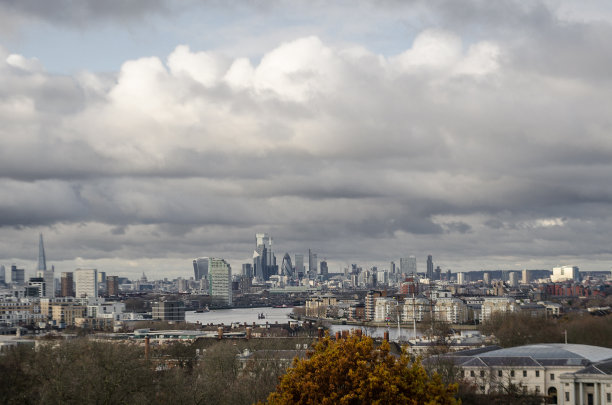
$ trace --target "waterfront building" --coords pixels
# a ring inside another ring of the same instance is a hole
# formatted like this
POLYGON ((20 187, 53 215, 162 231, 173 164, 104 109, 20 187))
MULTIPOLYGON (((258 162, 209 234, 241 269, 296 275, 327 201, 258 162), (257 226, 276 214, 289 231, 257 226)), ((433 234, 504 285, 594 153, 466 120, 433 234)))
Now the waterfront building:
POLYGON ((430 301, 426 298, 421 296, 419 297, 411 298, 407 297, 404 302, 401 310, 402 318, 403 322, 408 323, 413 323, 416 319, 416 322, 422 322, 430 311, 430 301))
POLYGON ((375 301, 374 317, 374 321, 379 322, 392 322, 397 323, 398 319, 397 318, 398 314, 402 315, 399 309, 398 301, 394 298, 386 297, 378 297, 375 301))
POLYGON ((434 316, 437 321, 447 322, 453 324, 461 324, 468 321, 468 307, 465 302, 458 298, 446 297, 446 298, 437 298, 434 308, 434 316))
POLYGON ((224 305, 231 306, 233 302, 232 297, 232 291, 231 268, 229 264, 224 259, 216 258, 210 258, 209 263, 209 295, 215 300, 224 305))
POLYGON ((153 319, 158 319, 164 321, 185 321, 185 304, 181 301, 160 301, 158 302, 154 302, 152 306, 152 315, 153 319))

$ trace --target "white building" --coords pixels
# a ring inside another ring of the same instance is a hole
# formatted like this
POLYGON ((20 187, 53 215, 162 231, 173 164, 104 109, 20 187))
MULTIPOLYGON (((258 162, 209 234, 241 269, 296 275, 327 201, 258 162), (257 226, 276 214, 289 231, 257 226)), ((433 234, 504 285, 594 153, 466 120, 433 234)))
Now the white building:
POLYGON ((463 272, 459 272, 458 274, 457 272, 457 284, 463 285, 463 284, 467 283, 468 279, 468 278, 467 274, 463 272))
POLYGON ((413 298, 406 298, 402 307, 402 318, 403 322, 408 323, 412 323, 416 318, 416 322, 422 322, 426 316, 430 311, 430 302, 427 298, 421 297, 413 298))
POLYGON ((553 268, 553 273, 551 276, 551 281, 553 282, 576 281, 580 281, 579 270, 578 266, 563 266, 561 267, 557 267, 553 268))
POLYGON ((74 279, 76 287, 76 298, 87 297, 97 297, 98 293, 98 286, 97 269, 76 269, 74 273, 74 279))
POLYGON ((520 308, 514 299, 505 297, 486 297, 482 303, 481 316, 481 321, 486 321, 490 319, 493 314, 499 314, 510 313, 518 311, 520 308))
POLYGON ((388 321, 397 322, 397 317, 398 309, 397 311, 398 304, 397 300, 393 298, 385 297, 379 297, 375 299, 374 314, 374 321, 379 322, 383 322, 388 321))
POLYGON ((604 405, 612 403, 612 349, 608 348, 576 344, 535 344, 504 349, 494 346, 445 355, 435 361, 446 358, 452 361, 461 368, 463 378, 477 386, 482 393, 502 391, 512 384, 527 392, 535 393, 549 397, 548 403, 566 405, 585 405, 589 404, 604 405))
POLYGON ((223 259, 217 258, 210 258, 209 263, 209 292, 210 296, 222 302, 227 305, 231 306, 233 302, 232 297, 231 266, 223 259))
POLYGON ((461 324, 467 322, 468 318, 468 307, 460 298, 438 298, 434 307, 434 316, 436 320, 446 322, 453 324, 461 324))

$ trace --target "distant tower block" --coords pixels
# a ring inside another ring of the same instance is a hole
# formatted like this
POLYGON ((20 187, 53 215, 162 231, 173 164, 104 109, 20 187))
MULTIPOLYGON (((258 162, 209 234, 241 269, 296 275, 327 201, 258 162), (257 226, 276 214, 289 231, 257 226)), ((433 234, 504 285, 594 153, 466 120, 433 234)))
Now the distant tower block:
POLYGON ((39 251, 38 262, 38 266, 37 270, 43 270, 41 271, 47 270, 46 264, 46 260, 43 241, 43 237, 42 232, 39 236, 39 251))

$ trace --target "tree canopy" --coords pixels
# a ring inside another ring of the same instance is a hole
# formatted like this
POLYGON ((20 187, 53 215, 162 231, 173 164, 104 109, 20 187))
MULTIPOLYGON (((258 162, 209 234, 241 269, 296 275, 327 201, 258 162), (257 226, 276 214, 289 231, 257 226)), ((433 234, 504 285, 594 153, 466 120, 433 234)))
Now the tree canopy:
POLYGON ((411 404, 458 404, 454 396, 458 386, 443 384, 438 374, 428 375, 419 361, 411 363, 407 355, 395 356, 391 354, 388 342, 383 342, 377 349, 370 337, 353 334, 347 338, 336 341, 327 336, 314 345, 313 350, 306 359, 295 359, 293 365, 282 378, 276 390, 267 399, 270 404, 411 404))

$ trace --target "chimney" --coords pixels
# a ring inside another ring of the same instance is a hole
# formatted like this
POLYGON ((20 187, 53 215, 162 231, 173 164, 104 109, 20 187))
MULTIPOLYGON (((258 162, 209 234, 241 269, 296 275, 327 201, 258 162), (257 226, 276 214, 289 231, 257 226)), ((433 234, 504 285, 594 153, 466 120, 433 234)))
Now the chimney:
POLYGON ((318 339, 321 340, 323 339, 324 335, 324 329, 322 327, 318 327, 318 339))
POLYGON ((341 333, 342 332, 339 331, 335 332, 335 337, 336 341, 339 341, 341 338, 341 333))
POLYGON ((218 327, 218 340, 221 340, 223 337, 223 329, 224 331, 223 327, 218 327))
POLYGON ((149 336, 146 336, 145 339, 145 359, 147 360, 149 359, 150 349, 150 340, 149 336))
POLYGON ((360 329, 356 329, 355 331, 355 335, 360 338, 362 337, 362 330, 360 329))
POLYGON ((390 332, 386 331, 384 333, 384 340, 388 342, 389 342, 389 333, 390 332))
POLYGON ((249 340, 250 340, 252 331, 252 328, 250 327, 246 327, 246 339, 249 340))
POLYGON ((343 339, 347 339, 349 335, 349 331, 347 330, 343 330, 342 333, 342 337, 343 339))

